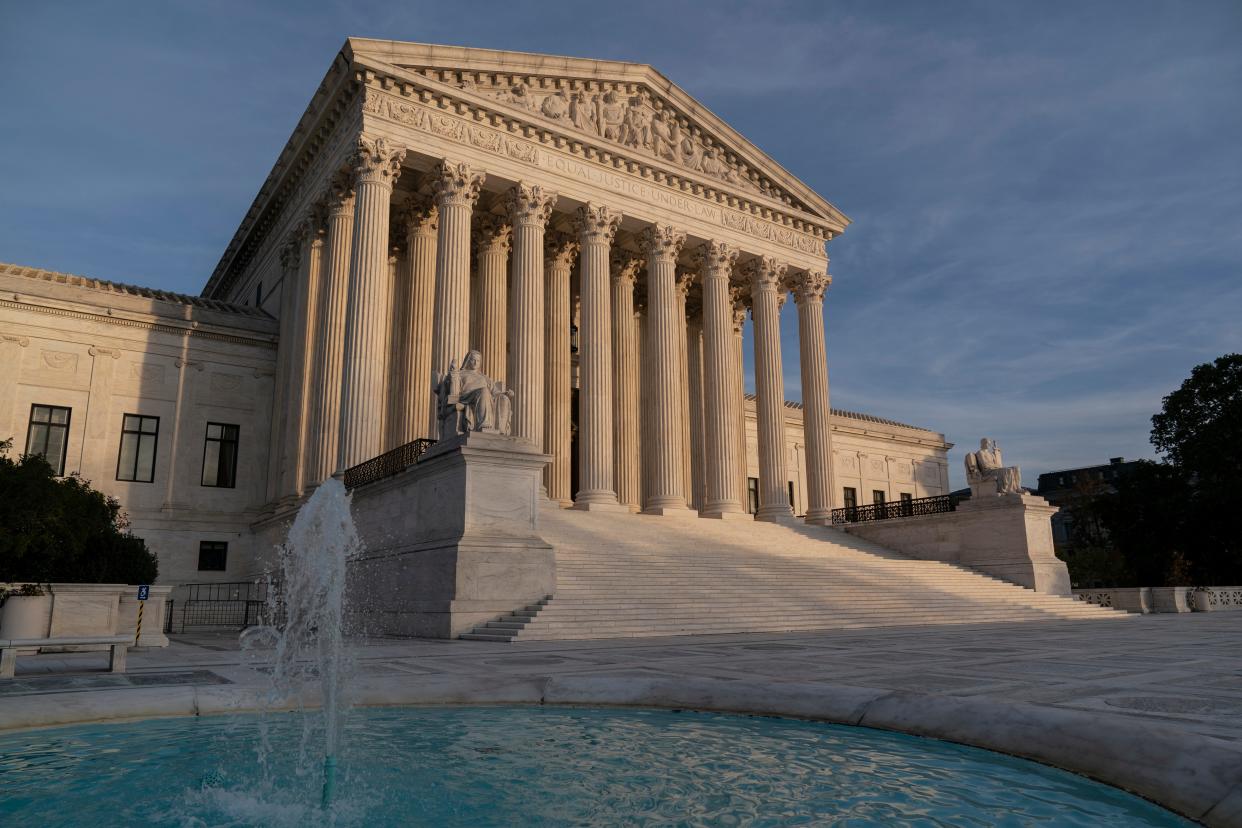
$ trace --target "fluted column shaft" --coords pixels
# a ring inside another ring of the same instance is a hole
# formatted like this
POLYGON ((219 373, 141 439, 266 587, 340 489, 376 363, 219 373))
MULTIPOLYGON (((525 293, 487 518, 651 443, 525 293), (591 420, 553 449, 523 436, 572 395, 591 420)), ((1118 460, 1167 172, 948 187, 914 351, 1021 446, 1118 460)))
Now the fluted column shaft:
POLYGON ((689 418, 689 447, 690 469, 689 486, 691 494, 691 508, 701 512, 705 501, 704 417, 703 382, 703 339, 701 309, 693 308, 687 319, 687 350, 689 418))
POLYGON ((336 463, 340 421, 340 390, 342 386, 342 366, 345 342, 345 319, 349 288, 349 274, 355 207, 355 197, 352 180, 342 175, 331 186, 328 205, 326 259, 317 310, 314 380, 312 387, 313 430, 308 440, 308 486, 316 486, 334 472, 336 463))
POLYGON ((649 426, 644 436, 650 444, 650 486, 643 511, 652 514, 692 514, 686 507, 685 460, 683 453, 683 412, 678 385, 681 347, 679 337, 684 341, 684 318, 679 318, 676 282, 676 260, 685 238, 684 233, 669 226, 656 224, 643 232, 643 243, 648 259, 647 299, 648 315, 646 342, 647 362, 653 373, 650 384, 649 426))
POLYGON ((471 215, 485 176, 463 163, 453 163, 446 159, 438 164, 434 176, 435 201, 439 216, 439 224, 436 251, 436 271, 432 349, 432 372, 437 375, 446 372, 451 362, 462 360, 470 349, 470 257, 471 215))
POLYGON ((785 267, 767 256, 749 263, 748 275, 750 280, 754 337, 760 477, 760 505, 755 519, 774 521, 793 517, 788 498, 784 430, 784 396, 779 321, 780 295, 785 267))
POLYGON ((745 401, 744 360, 744 331, 747 308, 745 298, 749 293, 744 289, 738 288, 731 291, 733 299, 732 347, 730 355, 730 379, 732 387, 729 397, 734 410, 733 420, 736 425, 735 460, 736 465, 735 476, 736 485, 742 499, 743 510, 749 513, 748 476, 748 456, 745 401))
POLYGON ((613 361, 613 405, 614 485, 618 501, 628 507, 637 508, 641 507, 641 464, 639 450, 640 406, 638 348, 638 329, 634 304, 634 283, 642 261, 628 256, 614 256, 611 301, 613 361))
POLYGON ((384 138, 371 139, 361 136, 354 160, 356 202, 350 264, 350 279, 345 325, 345 350, 342 376, 340 433, 335 470, 341 471, 382 453, 388 345, 388 316, 392 294, 388 239, 392 188, 405 155, 405 149, 390 146, 384 138))
POLYGON ((805 520, 809 523, 830 524, 833 485, 829 394, 823 308, 824 293, 831 280, 824 272, 804 272, 795 277, 793 285, 799 321, 801 381, 806 445, 807 512, 805 520))
POLYGON ((477 273, 479 287, 478 334, 475 343, 481 355, 484 371, 496 381, 507 382, 507 318, 508 266, 512 234, 508 221, 492 214, 480 217, 476 241, 477 273))
POLYGON ((394 350, 393 375, 400 378, 392 408, 394 419, 390 442, 396 446, 434 435, 432 402, 431 353, 435 295, 435 282, 438 212, 429 197, 414 196, 407 201, 398 217, 397 226, 405 241, 405 255, 399 260, 394 318, 394 350))
POLYGON ((508 193, 507 204, 513 231, 513 252, 509 309, 509 351, 508 380, 514 394, 512 434, 542 447, 544 436, 543 400, 544 388, 544 231, 557 197, 538 185, 520 183, 508 193))
POLYGON ((677 400, 680 411, 678 425, 681 431, 680 449, 683 468, 683 490, 686 508, 691 508, 692 498, 691 420, 689 394, 690 386, 688 359, 688 347, 687 296, 694 277, 693 273, 685 271, 678 271, 676 277, 675 297, 676 295, 678 328, 677 339, 677 400))
POLYGON ((583 509, 602 508, 616 510, 620 508, 614 486, 614 431, 612 333, 610 323, 610 249, 621 215, 601 205, 589 204, 579 209, 577 217, 580 247, 579 401, 578 425, 579 489, 576 495, 576 507, 583 509))
POLYGON ((733 317, 729 286, 733 266, 739 253, 723 243, 712 242, 705 248, 702 275, 702 299, 705 456, 705 498, 703 514, 711 517, 744 513, 738 456, 738 429, 741 392, 735 386, 733 317))
POLYGON ((543 450, 553 457, 543 471, 548 498, 566 507, 572 504, 571 480, 572 425, 570 281, 573 261, 579 245, 573 238, 561 233, 552 233, 547 241, 544 343, 545 347, 544 427, 543 450))
MULTIPOLYGON (((296 347, 294 332, 296 303, 299 291, 300 247, 301 230, 296 228, 280 249, 281 273, 281 291, 278 320, 277 360, 275 378, 276 387, 283 389, 290 386, 296 347)), ((291 497, 286 487, 290 481, 286 471, 290 457, 286 449, 286 439, 289 428, 290 401, 282 393, 273 399, 268 457, 267 498, 269 502, 291 497)))
POLYGON ((296 497, 303 492, 306 458, 304 444, 309 428, 311 376, 314 363, 315 325, 322 259, 323 239, 320 227, 322 212, 316 207, 300 228, 301 251, 291 335, 294 341, 291 366, 288 375, 287 409, 284 439, 281 496, 296 497))

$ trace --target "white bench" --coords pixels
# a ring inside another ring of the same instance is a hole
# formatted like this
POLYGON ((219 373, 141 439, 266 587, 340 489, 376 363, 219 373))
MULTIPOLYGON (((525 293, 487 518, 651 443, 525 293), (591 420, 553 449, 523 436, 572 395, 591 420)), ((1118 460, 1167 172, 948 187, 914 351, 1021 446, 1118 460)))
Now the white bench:
POLYGON ((133 640, 133 636, 119 635, 100 636, 51 638, 0 639, 0 679, 14 678, 18 649, 86 645, 110 645, 109 672, 125 673, 127 651, 133 640))

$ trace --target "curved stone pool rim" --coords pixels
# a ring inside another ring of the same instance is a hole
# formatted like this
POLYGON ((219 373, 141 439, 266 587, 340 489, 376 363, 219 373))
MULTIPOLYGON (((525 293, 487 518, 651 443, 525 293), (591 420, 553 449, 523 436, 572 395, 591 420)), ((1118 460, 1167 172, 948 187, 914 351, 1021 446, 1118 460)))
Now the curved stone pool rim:
MULTIPOLYGON (((782 716, 867 727, 930 737, 1038 761, 1118 787, 1214 828, 1242 828, 1242 745, 1210 737, 1188 737, 1185 730, 1124 716, 984 699, 817 683, 777 683, 760 681, 621 676, 513 678, 492 681, 475 678, 412 678, 407 676, 357 678, 350 693, 360 706, 463 704, 529 704, 669 708, 782 716)), ((5 698, 0 708, 0 730, 167 717, 246 713, 264 709, 263 689, 239 684, 125 689, 5 698)), ((306 697, 303 705, 314 708, 318 700, 306 697)))

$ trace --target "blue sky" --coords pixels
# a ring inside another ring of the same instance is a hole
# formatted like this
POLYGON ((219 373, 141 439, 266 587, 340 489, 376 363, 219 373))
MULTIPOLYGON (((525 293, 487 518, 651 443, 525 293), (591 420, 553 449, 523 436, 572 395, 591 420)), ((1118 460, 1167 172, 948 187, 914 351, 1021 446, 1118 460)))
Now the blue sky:
MULTIPOLYGON (((1194 365, 1242 347, 1242 2, 966 2, 650 3, 326 2, 4 3, 0 5, 0 260, 193 293, 201 288, 344 38, 353 35, 647 62, 658 68, 851 217, 855 223, 829 247, 835 281, 827 297, 832 404, 936 428, 959 446, 952 454, 954 482, 961 484, 961 454, 984 434, 996 437, 1029 482, 1048 469, 1150 455, 1149 418, 1194 365)), ((788 302, 784 319, 788 396, 798 397, 796 319, 788 302)))

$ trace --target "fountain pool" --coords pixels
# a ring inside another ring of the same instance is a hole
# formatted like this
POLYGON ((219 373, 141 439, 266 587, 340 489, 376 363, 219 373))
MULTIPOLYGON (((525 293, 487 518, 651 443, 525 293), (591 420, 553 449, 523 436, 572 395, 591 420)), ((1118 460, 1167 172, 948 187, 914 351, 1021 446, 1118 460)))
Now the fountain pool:
POLYGON ((803 824, 955 826, 1187 826, 1191 823, 1140 798, 1061 770, 952 743, 855 727, 743 715, 627 709, 532 707, 407 707, 356 709, 343 715, 336 797, 330 809, 320 809, 322 777, 317 762, 298 762, 298 750, 263 751, 261 744, 294 744, 303 737, 305 717, 323 717, 319 712, 153 720, 0 734, 0 824, 51 826, 158 825, 181 826, 472 826, 661 824, 718 825, 776 825, 803 824))

